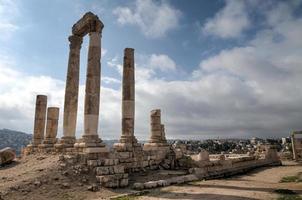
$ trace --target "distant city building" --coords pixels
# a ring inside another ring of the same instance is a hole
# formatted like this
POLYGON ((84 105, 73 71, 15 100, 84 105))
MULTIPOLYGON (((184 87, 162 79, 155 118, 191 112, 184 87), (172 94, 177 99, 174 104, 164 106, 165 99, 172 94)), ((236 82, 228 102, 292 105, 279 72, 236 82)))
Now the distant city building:
POLYGON ((291 141, 290 137, 283 137, 282 140, 282 145, 284 145, 290 143, 291 141))

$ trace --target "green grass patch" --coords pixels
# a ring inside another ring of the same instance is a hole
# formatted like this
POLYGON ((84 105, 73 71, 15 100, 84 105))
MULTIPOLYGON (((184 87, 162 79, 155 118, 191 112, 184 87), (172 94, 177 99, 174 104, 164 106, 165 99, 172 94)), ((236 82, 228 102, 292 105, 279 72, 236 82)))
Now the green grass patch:
POLYGON ((278 200, 302 200, 302 197, 298 195, 281 195, 281 196, 276 199, 278 200))
POLYGON ((287 189, 278 189, 274 190, 274 192, 279 194, 279 198, 278 196, 277 200, 302 200, 302 197, 295 192, 291 190, 287 189))
POLYGON ((283 177, 280 181, 281 183, 294 182, 302 182, 302 174, 301 172, 296 175, 294 176, 287 176, 283 177))

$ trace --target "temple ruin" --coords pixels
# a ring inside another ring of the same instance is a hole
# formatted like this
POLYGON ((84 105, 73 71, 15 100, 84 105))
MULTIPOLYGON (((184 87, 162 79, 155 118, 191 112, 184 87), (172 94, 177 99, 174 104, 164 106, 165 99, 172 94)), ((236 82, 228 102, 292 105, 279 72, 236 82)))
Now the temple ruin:
POLYGON ((122 86, 122 116, 121 123, 122 127, 120 139, 112 148, 108 148, 102 141, 99 135, 99 116, 101 73, 101 37, 104 26, 99 17, 88 11, 72 28, 72 35, 68 37, 70 44, 66 81, 63 121, 63 136, 57 140, 59 109, 54 107, 47 108, 47 97, 43 95, 37 95, 33 138, 32 143, 24 150, 24 154, 43 153, 61 154, 61 161, 65 163, 67 168, 77 165, 84 166, 94 174, 100 185, 114 188, 128 186, 130 176, 134 173, 148 170, 167 169, 185 169, 189 174, 165 180, 142 183, 134 183, 133 188, 140 189, 156 187, 179 183, 240 173, 258 167, 269 165, 280 165, 280 160, 277 155, 276 149, 269 147, 262 151, 247 155, 231 154, 211 155, 203 149, 198 155, 188 155, 185 148, 181 148, 167 143, 165 126, 161 121, 161 109, 155 109, 150 112, 150 137, 147 143, 143 144, 139 143, 135 136, 134 124, 135 120, 135 68, 134 49, 125 47, 124 52, 122 86), (83 38, 89 34, 88 60, 87 67, 84 112, 84 132, 81 138, 75 138, 76 131, 79 88, 80 51, 83 38), (44 135, 46 119, 46 133, 44 135))
POLYGON ((297 161, 302 160, 302 131, 294 131, 291 135, 292 149, 293 155, 293 159, 297 161))

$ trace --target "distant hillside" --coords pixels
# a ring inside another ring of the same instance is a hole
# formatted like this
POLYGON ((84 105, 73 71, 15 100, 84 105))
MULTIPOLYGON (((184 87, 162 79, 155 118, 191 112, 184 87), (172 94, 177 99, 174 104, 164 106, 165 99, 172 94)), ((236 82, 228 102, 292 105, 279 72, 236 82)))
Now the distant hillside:
POLYGON ((0 149, 7 147, 11 147, 11 148, 15 149, 17 154, 21 154, 20 153, 21 148, 27 145, 31 141, 32 137, 32 135, 22 132, 6 129, 0 129, 0 149))

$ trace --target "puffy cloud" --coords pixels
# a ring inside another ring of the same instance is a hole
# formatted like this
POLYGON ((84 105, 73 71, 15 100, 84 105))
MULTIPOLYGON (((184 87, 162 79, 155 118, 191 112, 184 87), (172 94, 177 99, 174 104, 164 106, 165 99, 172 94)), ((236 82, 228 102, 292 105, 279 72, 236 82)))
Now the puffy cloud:
POLYGON ((176 70, 176 65, 174 61, 168 56, 164 54, 158 54, 160 55, 154 54, 152 54, 149 61, 149 64, 151 68, 158 69, 162 71, 165 71, 176 70))
POLYGON ((31 133, 32 131, 32 127, 34 118, 34 114, 35 96, 38 94, 44 94, 48 95, 48 105, 53 106, 61 106, 63 102, 62 98, 64 90, 64 83, 60 81, 47 76, 33 76, 20 72, 16 70, 6 62, 2 62, 0 65, 1 78, 0 85, 0 111, 1 115, 0 120, 0 127, 22 130, 31 133))
POLYGON ((10 38, 15 31, 19 29, 19 27, 16 22, 15 19, 18 15, 19 13, 19 8, 16 2, 11 0, 1 0, 0 3, 0 33, 1 31, 0 40, 4 41, 10 38))
POLYGON ((173 7, 165 1, 156 2, 152 0, 136 0, 134 8, 126 7, 117 7, 112 13, 117 16, 117 20, 119 24, 124 25, 135 25, 139 27, 145 36, 152 38, 159 38, 165 36, 169 31, 178 27, 179 25, 179 21, 181 16, 181 12, 173 7))
POLYGON ((249 28, 249 27, 251 23, 248 17, 245 1, 235 0, 227 0, 229 1, 225 1, 225 7, 220 10, 214 17, 207 20, 207 21, 202 28, 202 31, 206 34, 212 35, 223 38, 235 38, 241 36, 242 32, 249 28))

